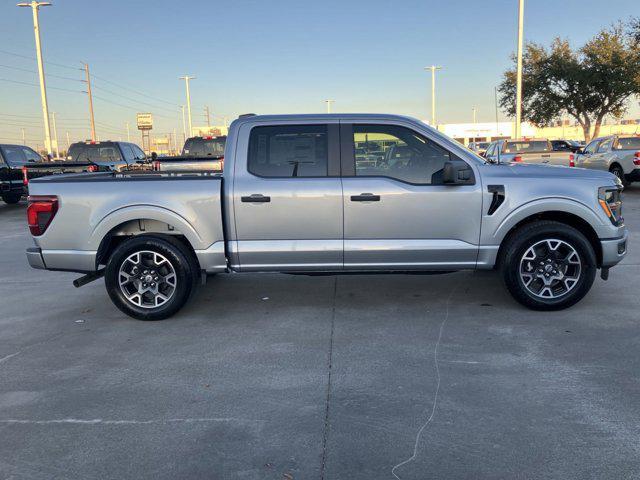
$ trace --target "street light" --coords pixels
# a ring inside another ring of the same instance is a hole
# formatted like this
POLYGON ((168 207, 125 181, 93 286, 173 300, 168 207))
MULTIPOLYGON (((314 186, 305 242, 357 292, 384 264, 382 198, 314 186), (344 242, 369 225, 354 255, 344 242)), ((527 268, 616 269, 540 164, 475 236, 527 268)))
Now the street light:
POLYGON ((328 99, 323 101, 327 104, 327 114, 330 114, 331 112, 331 104, 336 102, 335 101, 335 100, 328 99))
POLYGON ((440 66, 431 65, 433 66, 425 67, 425 70, 431 70, 431 95, 432 99, 431 110, 431 123, 433 128, 436 128, 435 105, 436 104, 435 97, 435 74, 436 70, 440 70, 443 68, 440 66))
POLYGON ((48 106, 44 71, 39 28, 39 7, 44 6, 50 6, 51 2, 42 2, 32 1, 30 2, 26 2, 18 3, 17 6, 22 7, 31 7, 33 15, 34 32, 35 38, 37 58, 41 97, 42 107, 44 120, 45 140, 45 144, 48 154, 52 155, 53 153, 51 138, 51 134, 48 111, 48 106))
POLYGON ((516 113, 515 134, 515 138, 520 138, 521 136, 522 100, 522 66, 523 44, 523 32, 524 10, 524 0, 519 0, 518 21, 517 52, 516 92, 516 113))
POLYGON ((191 106, 190 93, 190 86, 189 84, 190 80, 197 78, 193 76, 186 75, 178 78, 185 80, 186 90, 187 108, 188 114, 189 136, 193 135, 192 122, 191 106))

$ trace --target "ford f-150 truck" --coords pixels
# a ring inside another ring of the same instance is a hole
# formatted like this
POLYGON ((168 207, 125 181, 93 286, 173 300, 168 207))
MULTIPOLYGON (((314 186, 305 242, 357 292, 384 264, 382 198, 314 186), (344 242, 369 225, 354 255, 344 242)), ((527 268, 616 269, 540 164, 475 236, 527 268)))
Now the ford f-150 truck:
POLYGON ((32 181, 27 216, 35 245, 27 250, 28 261, 34 268, 81 272, 86 274, 75 281, 76 287, 104 275, 107 291, 117 307, 132 317, 148 320, 166 318, 179 310, 206 274, 229 272, 282 272, 300 274, 322 274, 431 271, 444 272, 465 269, 498 269, 514 299, 532 309, 555 310, 575 304, 589 291, 599 268, 603 277, 625 256, 628 234, 621 215, 620 181, 608 172, 519 164, 493 164, 416 119, 391 115, 321 115, 243 116, 233 122, 226 145, 224 173, 111 172, 42 178, 32 181), (378 142, 383 149, 403 147, 402 161, 373 163, 354 146, 365 141, 378 142))
POLYGON ((556 165, 565 166, 575 166, 572 164, 573 156, 571 150, 561 151, 554 150, 552 143, 546 139, 524 139, 520 140, 499 140, 491 143, 484 154, 484 157, 495 162, 533 163, 538 164, 556 165))
POLYGON ((577 167, 602 170, 611 172, 621 180, 624 186, 627 186, 633 182, 640 181, 640 135, 612 135, 614 136, 603 137, 592 140, 586 148, 577 155, 575 162, 577 167))

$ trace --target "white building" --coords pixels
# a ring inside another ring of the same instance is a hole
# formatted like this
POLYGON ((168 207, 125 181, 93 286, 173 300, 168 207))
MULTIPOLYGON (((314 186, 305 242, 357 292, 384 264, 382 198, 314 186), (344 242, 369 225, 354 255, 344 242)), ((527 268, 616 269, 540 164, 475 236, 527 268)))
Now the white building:
MULTIPOLYGON (((514 122, 480 122, 476 123, 467 123, 445 124, 437 125, 437 129, 452 138, 466 145, 472 142, 476 142, 491 141, 506 138, 512 138, 514 135, 514 122)), ((524 137, 536 137, 536 128, 528 123, 522 123, 521 128, 521 135, 524 137)))

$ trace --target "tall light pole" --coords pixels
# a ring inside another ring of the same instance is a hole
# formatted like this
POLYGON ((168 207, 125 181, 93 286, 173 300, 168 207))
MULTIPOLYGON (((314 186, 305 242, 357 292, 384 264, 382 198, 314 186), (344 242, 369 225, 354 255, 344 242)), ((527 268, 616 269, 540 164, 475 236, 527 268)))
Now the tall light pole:
POLYGON ((189 136, 191 136, 193 131, 192 128, 192 119, 191 108, 190 89, 190 85, 189 83, 191 79, 195 79, 197 77, 193 76, 186 75, 178 78, 185 80, 186 92, 187 108, 188 114, 189 136))
POLYGON ((518 19, 517 51, 516 91, 516 110, 515 133, 515 138, 521 138, 522 100, 522 67, 523 45, 523 34, 524 12, 524 0, 519 0, 518 19))
POLYGON ((183 105, 180 106, 182 114, 183 134, 183 142, 187 143, 186 142, 187 137, 186 134, 186 129, 185 110, 185 106, 183 105))
POLYGON ((60 158, 59 150, 58 139, 56 121, 56 113, 52 111, 52 119, 54 135, 55 148, 56 154, 56 158, 60 158))
POLYGON ((327 110, 327 114, 330 114, 331 112, 331 104, 336 102, 334 101, 336 100, 327 99, 323 101, 326 103, 327 110))
POLYGON ((45 138, 45 145, 48 154, 52 155, 53 153, 51 142, 51 134, 49 121, 48 106, 44 71, 40 36, 39 25, 39 17, 38 13, 41 6, 50 6, 51 2, 42 2, 33 1, 27 2, 18 3, 17 6, 22 7, 32 7, 34 30, 37 58, 39 78, 41 98, 44 122, 45 138))
POLYGON ((431 106, 431 123, 433 128, 436 128, 436 117, 435 113, 436 111, 435 88, 435 74, 436 70, 439 70, 443 68, 440 66, 432 65, 424 68, 431 71, 431 95, 432 99, 431 106))

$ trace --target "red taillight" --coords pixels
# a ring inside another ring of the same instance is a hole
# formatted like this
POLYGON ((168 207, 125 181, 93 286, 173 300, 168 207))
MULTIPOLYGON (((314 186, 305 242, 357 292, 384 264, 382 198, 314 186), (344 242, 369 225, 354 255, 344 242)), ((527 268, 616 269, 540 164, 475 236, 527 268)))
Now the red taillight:
POLYGON ((97 172, 98 170, 98 166, 96 165, 89 165, 87 169, 88 172, 97 172))
POLYGON ((569 167, 575 167, 575 156, 574 154, 570 154, 569 157, 569 167))
POLYGON ((58 200, 57 196, 28 196, 28 202, 27 213, 28 223, 30 231, 33 236, 39 236, 43 234, 50 224, 58 210, 58 200))
POLYGON ((156 160, 152 162, 152 167, 153 171, 160 171, 160 161, 156 160))
POLYGON ((640 166, 640 151, 636 151, 634 155, 633 161, 634 165, 639 166, 640 166))
POLYGON ((512 161, 515 162, 522 162, 522 156, 518 155, 517 155, 515 156, 514 156, 512 161))
POLYGON ((22 171, 23 181, 23 185, 27 186, 28 184, 28 171, 26 166, 22 166, 22 171))

